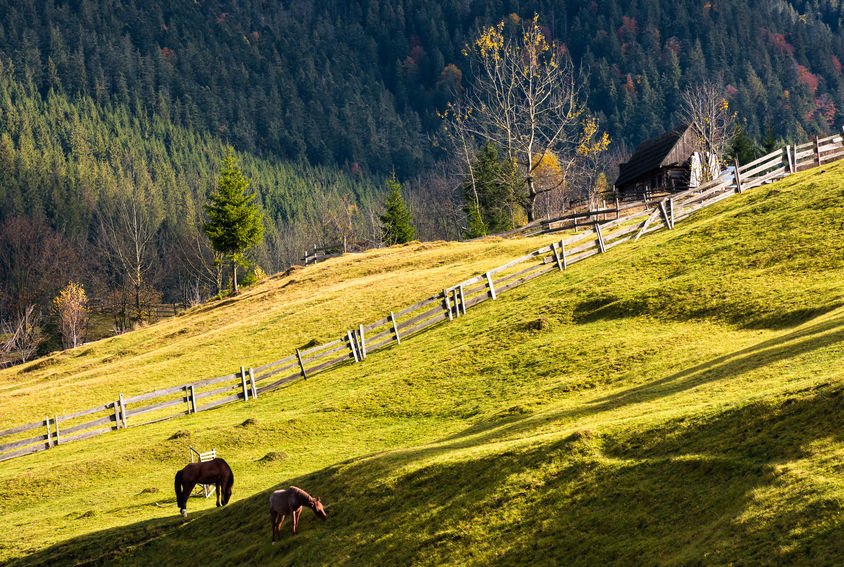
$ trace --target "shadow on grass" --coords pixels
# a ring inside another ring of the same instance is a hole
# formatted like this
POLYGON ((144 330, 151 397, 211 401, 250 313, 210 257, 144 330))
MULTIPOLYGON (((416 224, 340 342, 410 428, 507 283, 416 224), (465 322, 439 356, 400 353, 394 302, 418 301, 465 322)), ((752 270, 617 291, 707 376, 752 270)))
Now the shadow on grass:
POLYGON ((322 523, 304 509, 298 535, 292 536, 289 518, 282 528, 282 542, 271 547, 267 501, 270 489, 221 508, 191 514, 188 523, 175 518, 148 521, 87 535, 59 544, 15 563, 19 565, 107 564, 300 565, 472 564, 476 565, 575 564, 690 564, 703 563, 834 564, 843 558, 838 539, 840 501, 829 500, 820 507, 790 493, 788 507, 763 507, 762 514, 746 514, 759 505, 758 490, 780 486, 777 465, 810 456, 809 445, 818 440, 844 441, 844 385, 823 387, 775 404, 756 404, 692 421, 678 420, 645 430, 623 430, 609 438, 580 433, 529 446, 488 446, 480 452, 462 450, 482 444, 476 439, 454 439, 437 445, 378 454, 341 463, 306 476, 284 481, 273 489, 295 484, 324 499, 330 519, 322 523))
POLYGON ((784 330, 802 325, 815 318, 833 311, 844 305, 840 301, 787 311, 763 312, 760 304, 764 298, 759 298, 759 302, 743 307, 725 304, 705 307, 680 313, 673 313, 670 308, 675 299, 669 294, 650 292, 630 297, 622 297, 609 293, 595 293, 578 303, 573 309, 572 318, 575 323, 590 323, 602 320, 611 320, 657 314, 677 321, 700 320, 712 320, 721 321, 741 329, 776 330, 784 330))
POLYGON ((646 401, 680 392, 710 381, 734 377, 780 361, 800 356, 844 341, 844 314, 830 320, 803 327, 785 335, 755 344, 749 347, 729 353, 657 380, 596 400, 593 407, 601 411, 617 405, 646 401))
POLYGON ((522 434, 546 423, 587 417, 629 405, 648 402, 673 395, 709 382, 732 378, 768 365, 829 347, 844 342, 844 314, 835 318, 799 329, 787 334, 720 356, 667 376, 602 397, 576 408, 529 415, 521 418, 489 421, 474 424, 449 438, 453 440, 472 438, 465 443, 486 443, 522 434))

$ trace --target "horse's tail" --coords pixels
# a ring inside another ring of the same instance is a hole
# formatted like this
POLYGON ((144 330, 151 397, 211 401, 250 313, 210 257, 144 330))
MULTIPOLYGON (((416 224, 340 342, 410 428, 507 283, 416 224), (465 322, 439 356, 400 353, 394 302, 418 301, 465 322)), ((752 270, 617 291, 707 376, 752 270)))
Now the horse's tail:
POLYGON ((183 501, 184 500, 182 492, 182 481, 183 471, 181 470, 176 473, 175 478, 175 492, 177 501, 177 505, 179 509, 185 508, 183 501))

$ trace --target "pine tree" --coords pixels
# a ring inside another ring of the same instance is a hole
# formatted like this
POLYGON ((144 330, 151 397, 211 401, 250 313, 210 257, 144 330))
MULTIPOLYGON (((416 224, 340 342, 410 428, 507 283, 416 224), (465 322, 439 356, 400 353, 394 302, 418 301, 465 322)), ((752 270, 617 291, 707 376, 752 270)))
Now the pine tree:
POLYGON ((465 237, 468 239, 472 239, 488 235, 488 228, 482 217, 481 211, 474 200, 470 200, 466 203, 468 226, 465 232, 465 237))
POLYGON ((472 165, 472 176, 464 178, 461 188, 464 199, 464 207, 469 223, 465 235, 467 239, 505 231, 513 228, 512 209, 518 205, 518 196, 523 192, 516 172, 512 162, 502 161, 495 146, 488 142, 481 150, 476 160, 472 165))
POLYGON ((221 163, 222 167, 217 180, 217 188, 209 197, 209 201, 205 206, 209 221, 202 226, 216 252, 224 253, 232 265, 232 288, 234 293, 238 293, 237 280, 237 265, 243 263, 245 251, 260 242, 264 229, 262 221, 262 214, 255 205, 251 203, 256 194, 246 192, 250 182, 243 175, 231 147, 228 147, 221 163))
POLYGON ((387 182, 388 194, 385 204, 385 214, 380 217, 383 224, 383 239, 389 245, 407 243, 415 238, 415 228, 413 224, 413 216, 402 197, 401 192, 402 185, 397 180, 394 171, 391 177, 387 182))

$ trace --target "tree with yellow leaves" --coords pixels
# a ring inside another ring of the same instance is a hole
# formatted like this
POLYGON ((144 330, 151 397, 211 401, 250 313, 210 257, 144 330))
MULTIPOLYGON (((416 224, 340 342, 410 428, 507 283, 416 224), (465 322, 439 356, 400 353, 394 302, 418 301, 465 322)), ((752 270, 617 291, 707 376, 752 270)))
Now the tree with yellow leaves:
POLYGON ((505 158, 516 165, 520 175, 519 183, 526 188, 525 207, 529 222, 535 220, 537 196, 566 184, 566 177, 578 161, 605 150, 609 144, 607 133, 599 133, 596 120, 589 115, 585 106, 584 77, 576 72, 564 46, 548 40, 537 16, 524 22, 512 16, 497 25, 483 28, 473 43, 463 51, 473 61, 475 80, 471 90, 467 92, 463 125, 468 132, 484 141, 490 141, 500 148, 505 158), (548 165, 553 159, 555 172, 553 184, 544 178, 548 165), (520 29, 517 33, 510 33, 512 28, 520 29))
POLYGON ((87 303, 87 297, 82 286, 74 282, 69 282, 67 286, 59 292, 58 296, 53 299, 52 310, 57 317, 64 348, 74 348, 83 343, 86 334, 89 321, 87 303))

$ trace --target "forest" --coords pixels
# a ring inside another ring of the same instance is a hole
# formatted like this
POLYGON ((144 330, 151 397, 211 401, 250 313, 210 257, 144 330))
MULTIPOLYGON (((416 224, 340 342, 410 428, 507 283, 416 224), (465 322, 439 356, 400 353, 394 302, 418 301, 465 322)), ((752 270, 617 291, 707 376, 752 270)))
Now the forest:
POLYGON ((300 261, 305 249, 346 238, 354 248, 383 245, 380 221, 391 175, 401 182, 421 239, 458 239, 468 234, 462 174, 441 142, 442 111, 477 81, 464 50, 483 26, 538 17, 548 40, 557 43, 583 75, 585 103, 611 141, 609 151, 623 158, 642 141, 676 126, 682 90, 707 79, 720 83, 752 154, 766 138, 798 142, 836 127, 844 100, 842 25, 844 10, 838 1, 572 1, 301 0, 285 2, 211 0, 186 3, 129 0, 1 1, 0 6, 0 320, 13 320, 34 304, 46 316, 52 298, 70 281, 79 282, 100 305, 125 303, 130 280, 119 258, 121 248, 143 240, 143 281, 150 302, 190 303, 220 293, 213 254, 201 230, 204 206, 227 145, 233 147, 264 217, 264 239, 252 252, 244 278, 277 271, 300 261), (136 224, 124 222, 132 211, 136 224))

